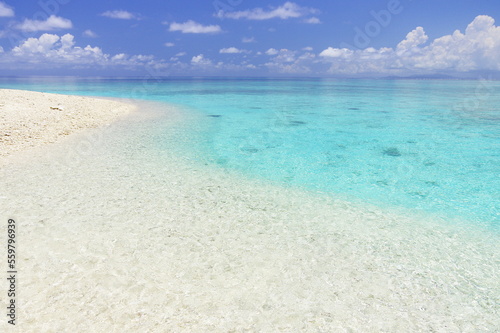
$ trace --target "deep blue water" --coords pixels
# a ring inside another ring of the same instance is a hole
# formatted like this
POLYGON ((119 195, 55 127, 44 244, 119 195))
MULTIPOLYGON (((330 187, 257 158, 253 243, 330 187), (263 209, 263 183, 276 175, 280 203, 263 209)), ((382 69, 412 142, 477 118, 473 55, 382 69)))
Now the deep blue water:
POLYGON ((343 196, 383 206, 398 207, 447 216, 464 218, 476 223, 498 228, 499 224, 500 172, 500 81, 395 80, 255 79, 206 79, 198 78, 161 80, 145 79, 5 78, 0 80, 0 87, 72 94, 148 99, 184 105, 206 116, 203 134, 198 140, 196 150, 203 153, 200 158, 227 168, 238 170, 252 177, 259 177, 280 183, 343 196))

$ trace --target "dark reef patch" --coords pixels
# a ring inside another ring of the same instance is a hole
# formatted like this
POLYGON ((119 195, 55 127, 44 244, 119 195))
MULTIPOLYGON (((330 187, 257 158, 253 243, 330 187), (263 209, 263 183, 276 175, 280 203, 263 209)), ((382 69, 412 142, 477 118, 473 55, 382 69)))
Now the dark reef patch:
POLYGON ((287 124, 287 126, 291 127, 294 126, 299 126, 307 124, 307 122, 301 121, 289 121, 287 124))
POLYGON ((395 147, 392 147, 385 149, 383 152, 384 155, 395 157, 398 157, 402 155, 400 151, 396 148, 395 147))
POLYGON ((252 147, 244 147, 240 148, 241 151, 249 153, 255 153, 259 152, 259 149, 252 147))

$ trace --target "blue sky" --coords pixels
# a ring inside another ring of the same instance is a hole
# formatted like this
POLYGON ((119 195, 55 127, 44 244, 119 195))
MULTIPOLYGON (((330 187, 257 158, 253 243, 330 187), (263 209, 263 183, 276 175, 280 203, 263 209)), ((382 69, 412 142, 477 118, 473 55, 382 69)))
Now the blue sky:
POLYGON ((230 0, 134 0, 113 1, 109 0, 36 0, 28 1, 0 0, 0 75, 106 75, 135 76, 147 73, 156 75, 259 76, 311 76, 354 77, 423 75, 442 74, 457 76, 483 75, 500 72, 500 28, 494 20, 500 20, 500 1, 494 0, 296 0, 292 1, 230 0))

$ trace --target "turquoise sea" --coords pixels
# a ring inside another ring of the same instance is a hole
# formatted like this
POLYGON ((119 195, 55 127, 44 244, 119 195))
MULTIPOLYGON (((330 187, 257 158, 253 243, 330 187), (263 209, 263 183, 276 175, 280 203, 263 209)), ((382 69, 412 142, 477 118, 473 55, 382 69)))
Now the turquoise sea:
MULTIPOLYGON (((91 78, 1 78, 0 88, 21 89, 56 93, 142 99, 176 104, 205 117, 202 134, 197 136, 195 143, 182 149, 192 150, 194 158, 254 177, 285 185, 331 194, 354 201, 438 216, 444 219, 460 219, 498 231, 500 224, 500 82, 481 80, 371 80, 180 78, 155 79, 147 78, 127 79, 91 78)), ((161 149, 162 139, 159 135, 157 143, 161 149)))

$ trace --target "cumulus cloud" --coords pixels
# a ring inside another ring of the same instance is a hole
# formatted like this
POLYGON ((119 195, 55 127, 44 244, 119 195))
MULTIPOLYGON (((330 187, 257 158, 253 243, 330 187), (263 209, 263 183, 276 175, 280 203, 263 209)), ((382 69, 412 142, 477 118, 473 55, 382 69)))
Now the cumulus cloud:
POLYGON ((304 19, 303 23, 314 24, 320 24, 322 23, 320 19, 316 17, 312 17, 310 18, 304 19))
POLYGON ((111 11, 107 11, 100 14, 102 16, 115 19, 129 20, 134 19, 138 19, 138 17, 134 14, 124 10, 113 10, 111 11))
POLYGON ((52 15, 45 20, 46 21, 40 20, 35 20, 25 19, 23 22, 16 25, 15 28, 26 32, 46 31, 50 31, 62 29, 71 29, 73 26, 71 20, 67 19, 53 15, 52 15))
POLYGON ((217 33, 222 32, 220 25, 209 25, 205 26, 196 22, 192 20, 188 21, 183 23, 178 23, 174 22, 170 24, 169 31, 179 31, 183 33, 190 33, 199 34, 206 33, 204 34, 211 33, 217 33))
MULTIPOLYGON (((0 50, 0 67, 9 69, 26 68, 85 68, 120 66, 135 69, 146 66, 158 68, 168 68, 178 73, 235 73, 239 71, 263 71, 287 74, 329 73, 335 75, 345 74, 349 76, 360 75, 406 75, 440 73, 447 74, 480 70, 500 71, 500 27, 495 26, 495 21, 490 16, 479 16, 463 30, 432 40, 421 26, 408 33, 401 42, 390 47, 360 49, 328 47, 313 54, 310 46, 296 50, 273 48, 254 54, 266 56, 252 59, 259 62, 251 63, 246 55, 251 52, 234 46, 219 49, 219 54, 233 54, 225 57, 232 63, 219 62, 207 58, 202 54, 188 56, 183 52, 177 54, 168 62, 149 55, 106 54, 100 47, 79 45, 71 34, 61 35, 46 33, 37 38, 29 38, 11 50, 0 50), (238 64, 238 57, 243 60, 238 64)), ((207 27, 194 22, 175 31, 200 31, 207 27)), ((170 42, 164 46, 174 46, 170 42)))
POLYGON ((313 60, 316 56, 314 54, 307 52, 302 54, 301 55, 299 51, 295 51, 287 49, 280 49, 279 51, 275 49, 270 49, 273 51, 265 53, 275 55, 267 62, 264 65, 269 71, 284 74, 305 74, 313 72, 310 66, 313 60))
POLYGON ((242 42, 245 43, 251 43, 256 42, 255 38, 253 37, 244 37, 243 39, 242 37, 242 42))
POLYGON ((245 50, 239 49, 235 47, 230 47, 228 48, 223 48, 219 50, 219 53, 224 54, 235 54, 248 52, 245 50))
POLYGON ((428 41, 428 37, 422 27, 418 27, 406 35, 406 38, 397 45, 397 50, 400 55, 406 52, 413 52, 417 51, 417 47, 424 44, 428 41))
POLYGON ((198 54, 200 55, 194 56, 192 57, 191 62, 193 65, 200 66, 207 66, 212 65, 212 61, 206 58, 205 58, 203 54, 198 54))
POLYGON ((83 36, 85 37, 94 38, 98 37, 96 33, 91 30, 88 29, 83 32, 83 36))
POLYGON ((191 62, 196 63, 197 63, 201 62, 204 58, 203 54, 199 54, 201 55, 193 56, 191 62))
POLYGON ((33 37, 25 40, 11 50, 3 52, 0 47, 0 69, 17 70, 48 70, 59 69, 80 71, 89 69, 110 70, 124 69, 132 71, 139 70, 162 70, 163 74, 167 69, 169 74, 174 72, 178 74, 208 72, 206 73, 234 72, 251 70, 258 67, 245 61, 238 63, 225 64, 224 62, 214 62, 201 54, 188 58, 185 52, 178 53, 168 61, 157 59, 153 56, 140 54, 130 55, 124 53, 114 54, 107 53, 99 47, 90 45, 84 46, 78 45, 74 36, 70 34, 59 35, 50 33, 45 33, 37 38, 33 37))
POLYGON ((101 48, 88 45, 84 47, 76 46, 74 36, 70 34, 60 35, 46 33, 37 38, 29 38, 14 48, 9 52, 4 52, 0 57, 0 63, 8 64, 8 68, 11 69, 16 65, 22 68, 26 68, 30 65, 39 68, 54 68, 66 66, 72 67, 73 66, 81 67, 83 64, 89 67, 102 66, 115 66, 120 65, 132 67, 145 66, 161 66, 162 62, 149 55, 132 55, 120 54, 114 55, 106 54, 101 48))
POLYGON ((397 45, 395 49, 391 48, 369 48, 362 50, 353 50, 345 48, 338 48, 328 47, 319 54, 327 63, 331 63, 330 73, 354 74, 359 73, 416 73, 441 71, 462 72, 477 70, 500 70, 500 27, 495 26, 494 18, 484 15, 476 17, 468 26, 463 34, 459 29, 452 34, 435 39, 428 44, 428 37, 423 28, 419 27, 407 34, 406 38, 397 45))
POLYGON ((74 47, 74 36, 70 34, 66 34, 62 36, 46 33, 37 38, 29 38, 18 46, 12 49, 11 54, 20 61, 25 60, 29 60, 29 62, 62 62, 66 63, 71 62, 83 62, 87 63, 96 61, 99 62, 107 59, 107 57, 100 48, 88 46, 84 48, 78 47, 74 47))
POLYGON ((279 53, 279 51, 273 48, 268 49, 265 53, 265 54, 270 55, 270 56, 275 55, 279 53))
POLYGON ((3 2, 0 2, 0 17, 12 17, 16 14, 14 14, 14 10, 9 6, 3 2))
POLYGON ((324 57, 337 58, 344 57, 348 57, 355 53, 351 50, 346 48, 339 49, 339 48, 328 47, 328 48, 322 51, 319 55, 319 56, 324 57))
MULTIPOLYGON (((297 59, 295 57, 297 52, 295 51, 290 50, 286 49, 281 49, 279 51, 273 50, 277 52, 271 52, 277 55, 273 58, 273 61, 281 63, 288 63, 293 62, 297 59)), ((270 54, 268 53, 266 52, 266 54, 270 54)))
POLYGON ((234 11, 228 12, 220 11, 216 14, 220 18, 240 19, 257 20, 267 20, 277 18, 282 19, 297 18, 312 14, 320 13, 317 9, 302 7, 292 2, 286 2, 281 6, 277 7, 266 10, 261 8, 256 8, 248 10, 242 11, 234 11))
POLYGON ((176 45, 175 44, 171 42, 168 42, 164 43, 164 46, 168 47, 172 47, 176 45))

